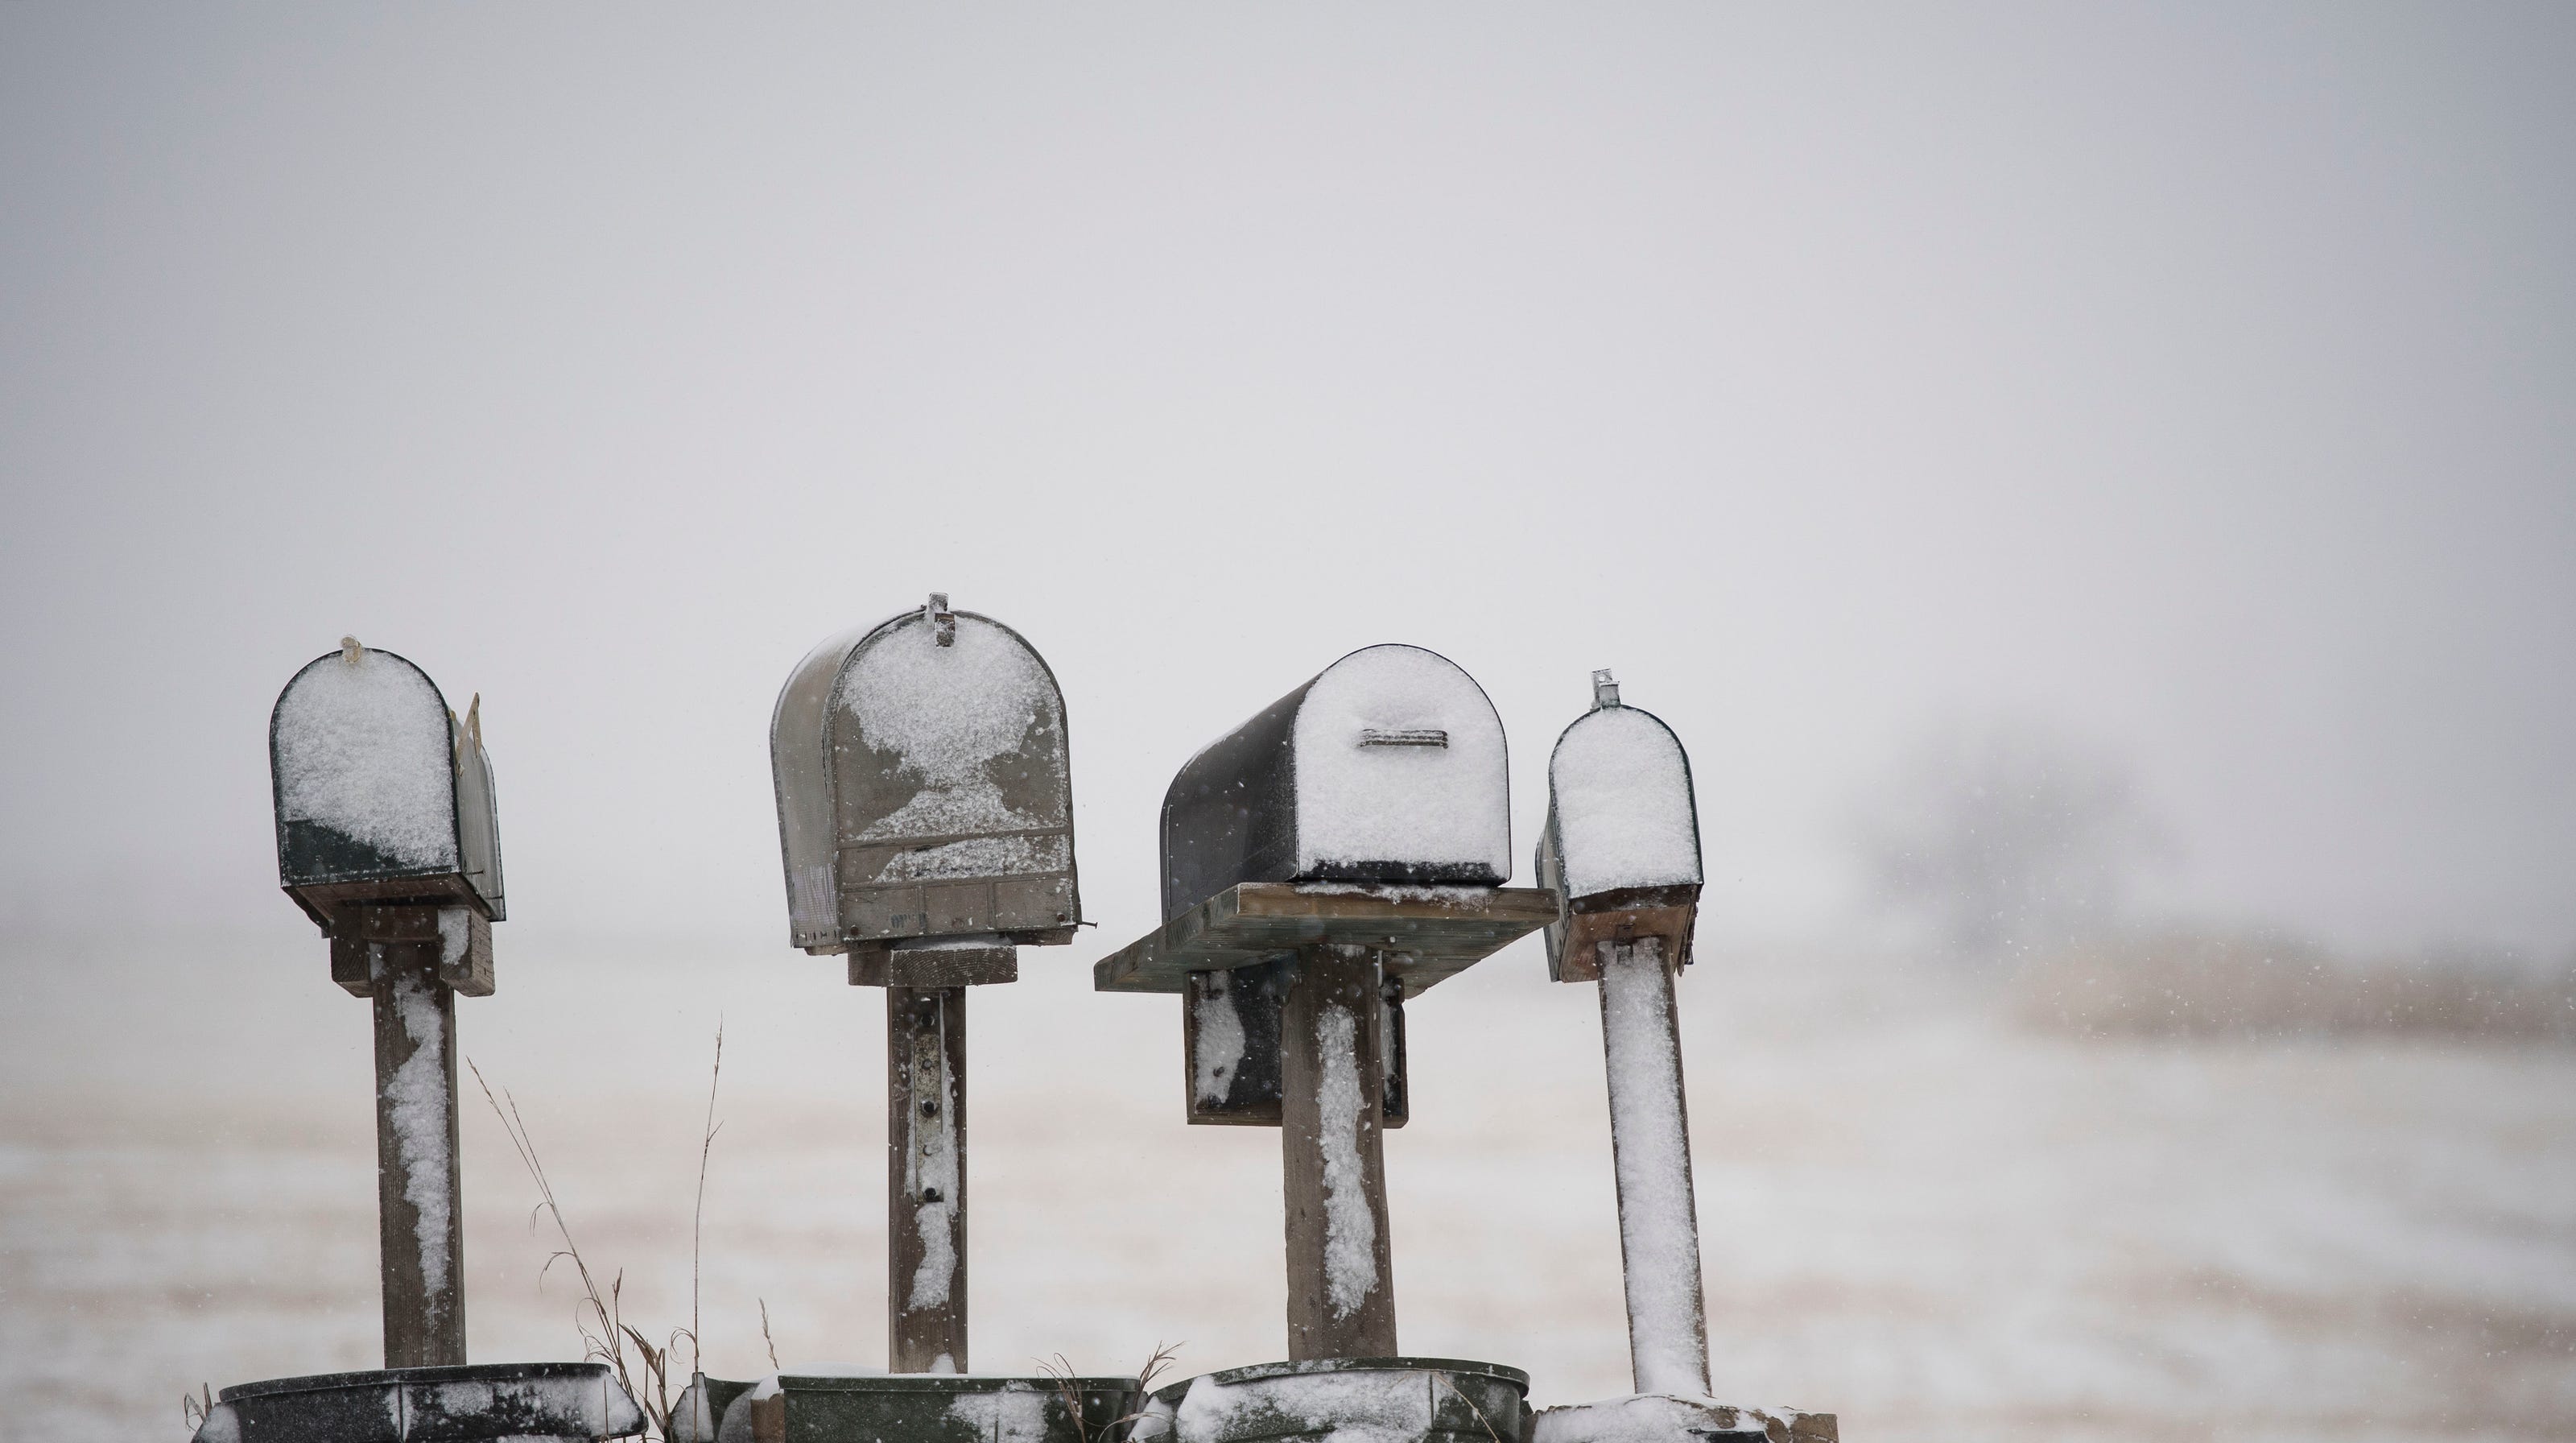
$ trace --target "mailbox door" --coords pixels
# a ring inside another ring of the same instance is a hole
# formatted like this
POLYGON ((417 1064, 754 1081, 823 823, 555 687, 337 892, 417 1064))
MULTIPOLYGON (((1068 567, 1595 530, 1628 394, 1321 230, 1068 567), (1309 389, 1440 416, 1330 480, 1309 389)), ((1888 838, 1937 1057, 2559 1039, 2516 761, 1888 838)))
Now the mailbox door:
POLYGON ((459 761, 455 790, 464 878, 480 901, 489 920, 504 921, 506 913, 498 830, 496 789, 488 751, 458 728, 454 741, 459 761))
POLYGON ((416 891, 425 899, 464 894, 452 716, 436 686, 416 665, 391 652, 361 648, 353 663, 344 652, 331 652, 302 668, 281 693, 271 716, 271 761, 281 881, 321 921, 336 899, 360 896, 387 898, 416 891))
POLYGON ((1012 629, 973 613, 956 612, 949 645, 939 644, 939 628, 915 610, 870 631, 848 654, 827 717, 834 814, 832 877, 838 896, 840 938, 848 942, 992 933, 1027 941, 1068 941, 1080 915, 1071 821, 1069 751, 1061 691, 1042 659, 1012 629))
POLYGON ((793 944, 814 952, 837 952, 841 947, 838 893, 835 877, 834 783, 827 732, 832 704, 848 656, 868 633, 863 627, 838 634, 808 652, 791 674, 774 707, 771 734, 774 788, 779 820, 793 944))
POLYGON ((1550 757, 1550 828, 1564 895, 1575 900, 1630 888, 1697 886, 1703 881, 1695 801, 1687 757, 1677 738, 1659 718, 1637 708, 1612 703, 1581 716, 1562 733, 1550 757))

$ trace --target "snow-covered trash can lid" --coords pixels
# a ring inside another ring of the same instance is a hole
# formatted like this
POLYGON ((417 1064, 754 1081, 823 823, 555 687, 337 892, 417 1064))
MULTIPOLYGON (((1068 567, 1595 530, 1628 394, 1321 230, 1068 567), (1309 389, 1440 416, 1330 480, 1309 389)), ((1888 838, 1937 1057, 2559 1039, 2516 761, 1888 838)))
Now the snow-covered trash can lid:
POLYGON ((594 1443, 644 1432, 642 1412, 604 1364, 556 1362, 397 1369, 270 1380, 226 1388, 193 1443, 532 1443, 594 1443))
POLYGON ((505 915, 491 760, 482 745, 479 700, 460 721, 428 675, 406 658, 344 638, 342 646, 299 669, 278 697, 271 715, 270 750, 281 884, 328 930, 333 909, 350 902, 463 904, 496 921, 505 915))
POLYGON ((1167 920, 1241 882, 1347 882, 1368 884, 1498 886, 1510 876, 1508 765, 1503 727, 1488 697, 1468 674, 1439 654, 1411 645, 1382 644, 1349 653, 1193 757, 1170 783, 1162 813, 1162 899, 1167 920))
POLYGON ((929 604, 823 642, 792 671, 773 710, 771 746, 793 944, 819 954, 918 938, 988 937, 1001 945, 1068 942, 1081 919, 1073 847, 1069 754, 1063 697, 1050 668, 1018 632, 985 616, 953 609, 936 593, 929 604))
POLYGON ((1204 1375, 1157 1389, 1130 1430, 1130 1443, 1262 1443, 1274 1439, 1351 1438, 1390 1443, 1521 1443, 1527 1426, 1527 1374, 1503 1365, 1456 1359, 1391 1357, 1322 1359, 1256 1365, 1204 1375))

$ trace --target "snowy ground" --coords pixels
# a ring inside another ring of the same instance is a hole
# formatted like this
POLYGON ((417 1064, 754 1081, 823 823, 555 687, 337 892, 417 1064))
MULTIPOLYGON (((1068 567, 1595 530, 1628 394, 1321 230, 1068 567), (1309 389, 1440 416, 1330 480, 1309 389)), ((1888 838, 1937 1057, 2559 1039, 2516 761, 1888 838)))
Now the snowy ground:
MULTIPOLYGON (((1792 949, 1710 947, 1681 992, 1720 1395, 1839 1412, 1854 1439, 2576 1439, 2576 1052, 2449 1045, 2085 1043, 2033 1035, 1900 969, 1792 949)), ((320 942, 288 931, 253 943, 126 951, 0 942, 11 1001, 0 1056, 0 1435, 57 1440, 179 1438, 182 1389, 375 1363, 373 1188, 364 1006, 329 986, 320 942)), ((628 1317, 656 1336, 688 1321, 690 1211, 708 1045, 719 1010, 728 1019, 726 1093, 706 1203, 702 1317, 711 1372, 766 1372, 757 1301, 766 1298, 785 1362, 883 1359, 881 1000, 773 946, 627 949, 501 935, 499 996, 459 1004, 465 1052, 515 1090, 592 1265, 628 1271, 628 1317)), ((1283 1346, 1276 1134, 1182 1127, 1178 1001, 1090 995, 1087 945, 1027 956, 1028 981, 971 999, 972 1292, 976 1366, 1009 1371, 1060 1351, 1084 1371, 1124 1371, 1166 1341, 1189 1372, 1278 1357, 1283 1346)), ((1388 1139, 1398 1300, 1405 1349, 1525 1367, 1543 1403, 1628 1391, 1596 1010, 1589 990, 1550 987, 1526 946, 1433 993, 1412 1011, 1414 1124, 1388 1139)), ((479 1096, 470 1095, 465 1132, 471 1350, 478 1360, 578 1356, 564 1271, 538 1285, 551 1237, 526 1225, 533 1192, 479 1096)))

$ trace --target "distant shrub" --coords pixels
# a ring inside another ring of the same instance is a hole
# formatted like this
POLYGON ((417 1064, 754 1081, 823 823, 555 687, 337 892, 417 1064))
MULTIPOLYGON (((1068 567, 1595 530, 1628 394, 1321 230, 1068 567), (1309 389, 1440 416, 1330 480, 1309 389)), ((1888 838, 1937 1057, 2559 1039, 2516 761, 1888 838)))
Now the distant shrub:
POLYGON ((2020 1020, 2042 1029, 2091 1036, 2246 1037, 2379 1034, 2576 1045, 2576 957, 2548 965, 2501 952, 2460 950, 2399 957, 2346 958, 2310 941, 2274 933, 2171 930, 2088 942, 2055 950, 2031 962, 2011 984, 2012 1007, 2020 1020))

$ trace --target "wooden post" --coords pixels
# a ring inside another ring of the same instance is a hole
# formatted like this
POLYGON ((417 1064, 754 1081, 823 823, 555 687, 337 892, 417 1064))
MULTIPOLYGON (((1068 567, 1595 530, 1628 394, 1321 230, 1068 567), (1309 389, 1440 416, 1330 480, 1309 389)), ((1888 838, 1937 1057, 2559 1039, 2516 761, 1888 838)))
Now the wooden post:
POLYGON ((433 941, 366 941, 372 985, 379 1159, 380 1249, 385 1365, 389 1368, 462 1365, 466 1363, 461 1200, 456 1099, 455 990, 440 978, 441 945, 433 941))
POLYGON ((1664 937, 1646 936, 1629 941, 1599 941, 1600 993, 1634 1384, 1636 1392, 1704 1396, 1709 1390, 1707 1334, 1673 972, 1664 937))
POLYGON ((964 1373, 969 1367, 967 1343, 965 986, 913 987, 890 985, 887 989, 889 1334, 891 1372, 900 1373, 964 1373))
POLYGON ((1281 1081, 1289 1359, 1397 1356, 1398 1352, 1381 1131, 1384 1080, 1382 958, 1378 952, 1345 944, 1302 948, 1282 1014, 1281 1081))

